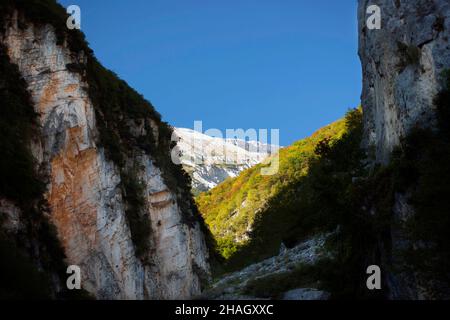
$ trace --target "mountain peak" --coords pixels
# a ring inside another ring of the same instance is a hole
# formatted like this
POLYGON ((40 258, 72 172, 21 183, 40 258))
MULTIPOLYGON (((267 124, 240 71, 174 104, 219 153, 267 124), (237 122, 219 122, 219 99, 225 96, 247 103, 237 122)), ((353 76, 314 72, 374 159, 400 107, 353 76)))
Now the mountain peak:
POLYGON ((213 137, 203 133, 186 128, 175 128, 174 133, 177 138, 177 146, 180 157, 180 161, 187 172, 191 175, 194 193, 201 191, 206 191, 213 188, 229 177, 235 177, 242 171, 264 161, 269 155, 278 151, 279 147, 275 145, 266 144, 258 141, 252 141, 234 138, 227 138, 213 137))

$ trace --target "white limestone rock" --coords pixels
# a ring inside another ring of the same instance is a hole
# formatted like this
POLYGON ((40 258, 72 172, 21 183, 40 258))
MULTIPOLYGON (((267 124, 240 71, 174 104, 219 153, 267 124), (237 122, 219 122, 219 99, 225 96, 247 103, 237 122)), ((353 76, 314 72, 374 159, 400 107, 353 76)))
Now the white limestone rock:
MULTIPOLYGON (((148 253, 153 263, 148 263, 137 257, 125 214, 125 206, 119 185, 121 181, 119 169, 105 157, 104 150, 96 145, 97 132, 94 109, 87 92, 88 85, 79 74, 68 70, 67 64, 84 63, 84 55, 76 56, 64 45, 57 45, 55 31, 48 25, 36 27, 31 23, 21 23, 27 28, 19 28, 16 13, 8 23, 4 34, 0 36, 0 41, 6 47, 12 62, 16 64, 27 83, 42 129, 41 142, 32 147, 34 155, 47 170, 50 181, 46 196, 51 210, 50 219, 57 228, 58 236, 64 248, 68 263, 81 266, 83 288, 99 299, 185 299, 200 294, 201 288, 199 271, 209 275, 208 254, 203 235, 198 224, 189 225, 182 222, 182 213, 176 195, 171 193, 163 181, 161 173, 149 156, 143 155, 135 159, 143 169, 139 178, 144 182, 147 195, 146 204, 152 227, 152 236, 149 240, 152 251, 148 253)), ((11 209, 10 214, 13 228, 15 211, 11 209)))
POLYGON ((364 114, 365 144, 372 152, 376 162, 386 163, 393 148, 398 145, 402 137, 412 128, 416 126, 430 127, 434 125, 434 112, 433 99, 441 88, 442 71, 450 68, 450 3, 446 0, 359 0, 358 16, 359 20, 359 51, 363 72, 363 82, 362 103, 364 114), (381 10, 381 30, 369 30, 365 24, 369 15, 365 13, 369 5, 378 5, 381 10))

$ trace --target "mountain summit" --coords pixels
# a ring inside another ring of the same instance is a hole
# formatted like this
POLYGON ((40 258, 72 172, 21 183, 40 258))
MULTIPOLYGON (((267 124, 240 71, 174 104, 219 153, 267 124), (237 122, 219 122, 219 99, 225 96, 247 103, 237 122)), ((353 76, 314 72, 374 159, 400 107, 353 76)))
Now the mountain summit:
POLYGON ((229 139, 210 136, 200 132, 184 128, 175 128, 174 133, 178 140, 177 144, 180 157, 180 161, 184 169, 192 176, 192 182, 193 192, 196 193, 210 190, 228 178, 236 177, 242 171, 262 162, 271 154, 278 151, 279 147, 274 145, 265 144, 258 141, 248 141, 241 139, 229 139))

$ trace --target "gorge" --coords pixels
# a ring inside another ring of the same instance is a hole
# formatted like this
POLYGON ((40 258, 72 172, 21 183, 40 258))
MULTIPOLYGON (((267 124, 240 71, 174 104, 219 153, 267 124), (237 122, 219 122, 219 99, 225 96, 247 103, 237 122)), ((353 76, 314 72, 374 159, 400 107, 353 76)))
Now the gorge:
POLYGON ((196 134, 192 130, 173 128, 163 120, 152 104, 99 62, 80 31, 66 29, 67 12, 55 0, 1 0, 0 5, 0 121, 2 155, 0 162, 0 298, 11 299, 31 298, 70 299, 78 297, 65 288, 67 265, 79 265, 82 275, 82 299, 279 299, 450 299, 450 237, 449 169, 450 153, 450 3, 446 0, 358 0, 359 53, 363 77, 361 106, 350 109, 344 117, 279 151, 279 169, 276 175, 264 176, 262 158, 275 156, 266 152, 252 153, 239 141, 215 140, 208 136, 198 135, 217 151, 201 166, 189 160, 206 158, 189 139, 196 134), (381 266, 382 290, 367 290, 366 270, 369 265, 381 266), (381 29, 367 29, 367 7, 374 4, 381 8, 381 29), (173 132, 180 138, 179 145, 189 158, 180 165, 171 160, 173 132), (243 155, 242 161, 231 166, 219 165, 226 155, 221 153, 225 145, 243 155))

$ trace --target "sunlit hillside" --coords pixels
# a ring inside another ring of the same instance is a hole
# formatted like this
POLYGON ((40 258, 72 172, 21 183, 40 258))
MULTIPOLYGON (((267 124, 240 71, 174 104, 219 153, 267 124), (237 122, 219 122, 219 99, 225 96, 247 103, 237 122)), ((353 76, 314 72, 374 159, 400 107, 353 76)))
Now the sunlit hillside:
MULTIPOLYGON (((265 253, 275 253, 282 241, 289 245, 290 232, 296 227, 297 221, 303 215, 291 206, 297 201, 299 196, 297 191, 308 172, 309 165, 313 159, 318 158, 317 152, 318 144, 325 142, 332 144, 339 140, 348 131, 345 117, 319 130, 309 137, 299 141, 288 147, 280 150, 279 157, 279 173, 268 177, 261 175, 261 169, 264 165, 260 164, 245 171, 235 178, 227 180, 215 188, 198 196, 196 200, 199 208, 217 241, 218 249, 224 258, 229 259, 241 248, 249 245, 250 240, 255 240, 255 221, 262 217, 272 210, 271 199, 284 199, 276 205, 280 205, 277 214, 278 226, 274 225, 271 234, 266 236, 272 239, 266 248, 265 253)), ((360 116, 359 110, 351 112, 360 116)), ((301 237, 297 232, 294 238, 301 237)))

